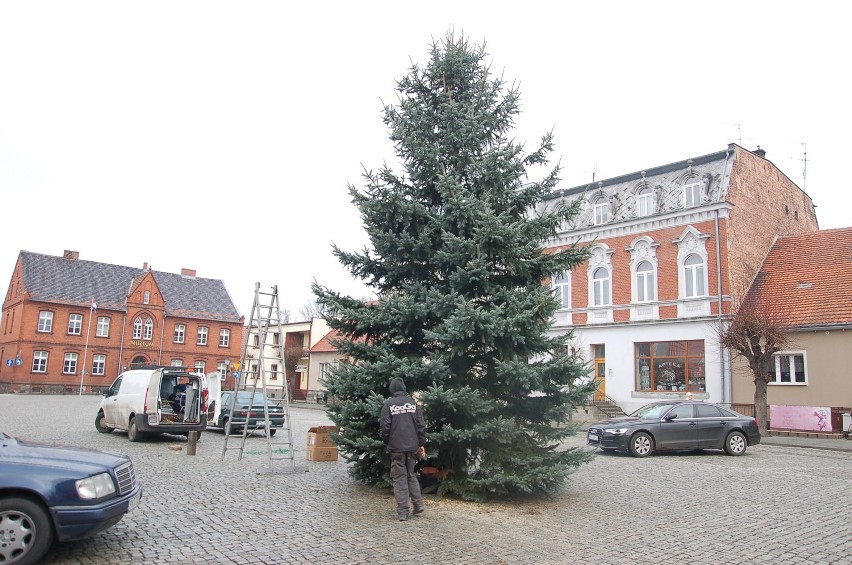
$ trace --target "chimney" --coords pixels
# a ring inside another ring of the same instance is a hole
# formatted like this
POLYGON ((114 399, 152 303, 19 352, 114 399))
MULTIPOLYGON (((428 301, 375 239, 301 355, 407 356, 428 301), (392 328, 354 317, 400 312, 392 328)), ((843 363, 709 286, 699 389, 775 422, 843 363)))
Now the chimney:
POLYGON ((148 270, 148 264, 147 262, 143 262, 143 270, 146 271, 148 270))
POLYGON ((182 268, 181 271, 181 275, 184 277, 191 278, 195 278, 196 276, 196 270, 192 269, 182 268))
POLYGON ((761 149, 758 145, 757 148, 753 153, 759 157, 764 158, 766 154, 765 150, 761 149))
POLYGON ((63 258, 73 260, 79 260, 79 251, 64 250, 63 258))

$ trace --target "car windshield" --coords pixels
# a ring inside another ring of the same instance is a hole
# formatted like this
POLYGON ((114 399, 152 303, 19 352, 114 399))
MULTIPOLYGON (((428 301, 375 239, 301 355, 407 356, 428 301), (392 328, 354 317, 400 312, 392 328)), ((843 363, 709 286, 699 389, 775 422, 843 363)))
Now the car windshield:
POLYGON ((664 403, 666 404, 649 404, 637 410, 631 414, 632 417, 650 419, 658 419, 667 411, 672 407, 672 404, 664 403))

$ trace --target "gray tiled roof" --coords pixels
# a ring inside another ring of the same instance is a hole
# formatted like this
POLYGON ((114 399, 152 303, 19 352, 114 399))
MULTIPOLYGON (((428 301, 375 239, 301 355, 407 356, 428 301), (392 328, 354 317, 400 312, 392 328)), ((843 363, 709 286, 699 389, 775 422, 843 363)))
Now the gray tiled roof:
MULTIPOLYGON (((40 254, 24 251, 20 251, 24 292, 30 293, 30 299, 88 307, 93 297, 99 309, 125 310, 125 299, 135 278, 148 273, 144 269, 40 254)), ((151 270, 152 274, 165 301, 166 315, 239 322, 240 316, 230 296, 221 280, 192 277, 151 270)))

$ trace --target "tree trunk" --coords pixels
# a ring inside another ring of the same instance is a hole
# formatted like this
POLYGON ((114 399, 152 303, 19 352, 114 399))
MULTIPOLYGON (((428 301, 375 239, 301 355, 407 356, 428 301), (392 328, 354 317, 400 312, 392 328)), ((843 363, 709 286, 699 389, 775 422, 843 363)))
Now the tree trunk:
POLYGON ((761 434, 766 433, 769 414, 768 415, 767 396, 767 382, 762 378, 756 376, 754 380, 755 385, 754 400, 754 407, 755 415, 761 434))

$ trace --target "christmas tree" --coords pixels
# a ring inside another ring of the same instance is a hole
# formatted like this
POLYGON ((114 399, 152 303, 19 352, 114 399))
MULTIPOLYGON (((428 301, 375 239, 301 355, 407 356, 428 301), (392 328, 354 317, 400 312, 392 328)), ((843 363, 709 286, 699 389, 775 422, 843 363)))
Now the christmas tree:
POLYGON ((428 429, 427 462, 445 472, 439 491, 474 500, 515 493, 543 494, 561 486, 573 470, 592 456, 585 450, 560 448, 560 442, 576 431, 566 423, 574 404, 589 391, 587 366, 567 350, 567 336, 547 335, 557 304, 548 281, 586 259, 586 249, 573 247, 545 253, 545 243, 578 209, 566 206, 535 213, 536 204, 557 186, 559 167, 547 165, 553 146, 551 134, 544 135, 536 151, 528 152, 511 138, 519 106, 519 89, 490 74, 484 47, 449 33, 443 41, 432 43, 429 63, 423 68, 415 64, 397 84, 398 104, 384 107, 384 120, 405 175, 396 174, 389 166, 364 173, 364 189, 349 186, 350 195, 361 216, 372 246, 350 253, 335 245, 332 252, 353 275, 375 290, 378 300, 365 302, 313 284, 317 302, 327 309, 326 320, 340 335, 335 345, 352 362, 340 364, 325 383, 335 402, 329 408, 329 417, 342 428, 339 447, 354 477, 368 484, 388 484, 389 459, 378 433, 378 417, 392 377, 401 377, 424 410, 428 429), (528 169, 542 169, 542 180, 529 180, 528 169))

